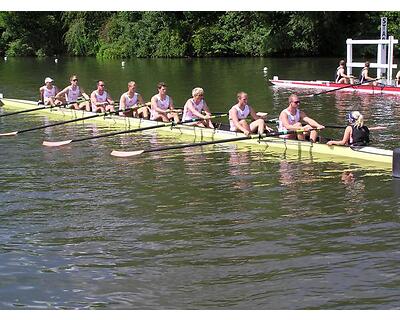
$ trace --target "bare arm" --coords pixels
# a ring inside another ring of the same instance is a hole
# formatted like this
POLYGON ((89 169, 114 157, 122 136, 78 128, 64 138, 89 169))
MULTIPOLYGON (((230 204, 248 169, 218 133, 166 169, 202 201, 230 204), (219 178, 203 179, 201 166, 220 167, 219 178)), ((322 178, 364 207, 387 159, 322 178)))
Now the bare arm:
POLYGON ((84 89, 81 87, 80 86, 80 91, 82 96, 87 100, 91 99, 90 98, 86 93, 84 89))
POLYGON ((138 95, 138 103, 142 105, 144 105, 144 101, 143 97, 139 94, 138 95))
POLYGON ((328 141, 327 144, 330 145, 345 145, 349 143, 351 134, 352 134, 352 128, 351 126, 347 126, 344 133, 342 140, 336 140, 328 141))
POLYGON ((250 133, 250 131, 241 124, 238 118, 237 113, 236 111, 231 109, 230 111, 229 109, 229 119, 232 120, 233 123, 235 127, 246 135, 249 135, 250 133))
POLYGON ((109 104, 112 105, 114 104, 114 102, 110 95, 109 95, 107 91, 107 98, 106 99, 109 104))
POLYGON ((170 96, 169 98, 169 108, 170 110, 174 110, 175 109, 174 105, 173 100, 170 96))
POLYGON ((99 106, 99 103, 97 101, 95 92, 94 90, 91 94, 90 98, 91 100, 92 105, 97 106, 99 106))
POLYGON ((250 114, 253 120, 264 119, 264 118, 258 115, 257 114, 257 113, 253 108, 249 106, 250 110, 250 114))
POLYGON ((203 104, 203 109, 208 117, 211 116, 211 113, 207 104, 205 101, 206 100, 203 100, 204 106, 203 104))
POLYGON ((40 95, 40 99, 43 103, 44 101, 44 91, 43 87, 41 87, 39 89, 40 95))
POLYGON ((69 87, 67 87, 57 93, 55 97, 55 98, 60 99, 64 94, 64 96, 68 94, 69 87))

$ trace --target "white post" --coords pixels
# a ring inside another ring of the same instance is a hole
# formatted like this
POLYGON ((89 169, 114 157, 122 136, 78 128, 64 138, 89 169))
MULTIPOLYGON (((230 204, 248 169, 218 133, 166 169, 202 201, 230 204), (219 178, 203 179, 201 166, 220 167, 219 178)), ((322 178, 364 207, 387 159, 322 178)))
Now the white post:
POLYGON ((394 38, 393 36, 389 36, 388 55, 387 59, 388 63, 387 72, 387 81, 390 85, 392 81, 392 76, 393 52, 394 46, 393 44, 394 38))
MULTIPOLYGON (((377 55, 377 64, 379 65, 383 63, 382 58, 383 55, 381 54, 383 53, 382 48, 382 44, 378 44, 377 55)), ((382 70, 379 66, 377 69, 377 78, 380 78, 382 74, 382 70)))
POLYGON ((347 42, 347 57, 346 61, 347 71, 347 75, 351 75, 352 73, 352 67, 350 65, 352 62, 352 47, 351 40, 353 39, 347 39, 346 44, 347 42))

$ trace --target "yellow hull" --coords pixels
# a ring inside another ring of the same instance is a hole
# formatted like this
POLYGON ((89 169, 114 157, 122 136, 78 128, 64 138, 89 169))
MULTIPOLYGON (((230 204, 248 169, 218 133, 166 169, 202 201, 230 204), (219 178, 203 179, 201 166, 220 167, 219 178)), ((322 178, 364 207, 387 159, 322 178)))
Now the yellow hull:
MULTIPOLYGON (((368 167, 391 169, 392 165, 393 152, 390 150, 381 149, 370 147, 362 147, 357 150, 348 147, 340 146, 330 146, 323 144, 277 138, 278 137, 270 137, 260 140, 257 138, 235 142, 236 144, 254 147, 263 150, 288 154, 296 155, 299 157, 347 163, 352 163, 368 167)), ((197 141, 208 140, 212 139, 217 140, 226 139, 243 136, 242 134, 228 131, 209 129, 186 125, 178 125, 172 127, 168 126, 155 129, 160 133, 186 136, 197 141)), ((108 126, 111 129, 116 129, 123 130, 128 128, 145 127, 152 126, 159 123, 154 121, 116 116, 101 116, 86 121, 98 123, 108 126)), ((63 118, 77 118, 90 115, 91 113, 63 108, 54 108, 30 112, 28 114, 45 114, 50 118, 58 119, 63 118)), ((35 108, 37 104, 31 101, 11 99, 1 99, 5 112, 9 112, 35 108)))

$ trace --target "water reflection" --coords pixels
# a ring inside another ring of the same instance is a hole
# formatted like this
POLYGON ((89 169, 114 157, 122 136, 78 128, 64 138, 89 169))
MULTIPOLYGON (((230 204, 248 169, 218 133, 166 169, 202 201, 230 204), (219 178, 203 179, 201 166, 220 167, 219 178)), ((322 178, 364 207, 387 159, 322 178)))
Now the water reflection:
MULTIPOLYGON (((348 203, 352 203, 352 207, 357 207, 361 212, 366 200, 364 194, 365 196, 365 185, 364 180, 359 178, 356 172, 348 171, 350 170, 345 170, 341 176, 341 181, 346 188, 346 192, 344 195, 345 199, 348 203)), ((349 207, 345 207, 348 213, 352 213, 352 209, 349 207)))
POLYGON ((184 173, 190 176, 201 176, 206 172, 209 165, 207 162, 206 149, 211 147, 209 145, 204 147, 184 148, 182 149, 184 169, 184 173))
POLYGON ((251 174, 250 169, 250 156, 249 151, 240 151, 235 147, 230 150, 229 155, 229 168, 228 166, 229 173, 234 179, 232 182, 232 186, 234 189, 245 190, 251 188, 251 184, 247 178, 251 174))

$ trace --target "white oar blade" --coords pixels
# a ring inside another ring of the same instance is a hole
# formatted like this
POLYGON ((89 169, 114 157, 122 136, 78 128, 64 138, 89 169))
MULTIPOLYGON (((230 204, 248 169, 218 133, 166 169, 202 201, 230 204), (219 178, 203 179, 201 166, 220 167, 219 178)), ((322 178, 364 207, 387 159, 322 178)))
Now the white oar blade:
POLYGON ((8 136, 17 135, 18 133, 18 131, 13 131, 15 132, 1 133, 0 132, 0 136, 8 136))
POLYGON ((380 130, 384 130, 388 128, 385 126, 377 126, 375 127, 370 127, 369 130, 371 131, 380 130))
POLYGON ((119 151, 113 150, 111 153, 112 156, 121 157, 128 157, 142 154, 144 151, 145 150, 131 151, 119 151))
POLYGON ((67 140, 65 141, 52 142, 50 141, 43 141, 42 145, 43 144, 45 146, 52 147, 56 147, 66 145, 71 143, 73 141, 71 140, 67 140))

